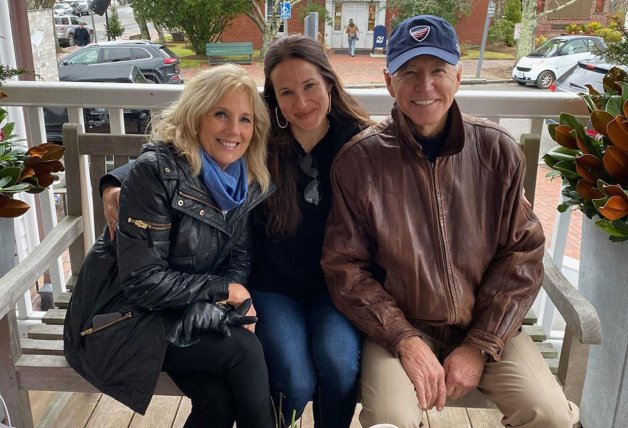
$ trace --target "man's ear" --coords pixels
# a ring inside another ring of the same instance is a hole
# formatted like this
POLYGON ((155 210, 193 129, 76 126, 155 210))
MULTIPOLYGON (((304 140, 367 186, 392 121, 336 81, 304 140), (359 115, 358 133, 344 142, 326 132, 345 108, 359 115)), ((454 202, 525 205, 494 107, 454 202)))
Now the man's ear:
POLYGON ((459 62, 456 67, 456 82, 457 80, 456 89, 456 93, 459 89, 461 84, 461 79, 463 72, 463 67, 462 62, 459 62))
POLYGON ((384 77, 387 89, 390 95, 394 98, 395 98, 395 91, 394 87, 392 83, 392 76, 388 73, 388 69, 384 67, 383 74, 384 72, 384 77))

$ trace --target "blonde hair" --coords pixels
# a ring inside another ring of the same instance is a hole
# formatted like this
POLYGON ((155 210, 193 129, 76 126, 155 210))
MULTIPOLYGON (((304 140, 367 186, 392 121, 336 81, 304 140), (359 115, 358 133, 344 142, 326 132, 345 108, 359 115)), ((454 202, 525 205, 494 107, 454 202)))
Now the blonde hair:
POLYGON ((186 158, 194 175, 200 174, 201 166, 201 156, 199 152, 198 130, 201 118, 225 95, 236 89, 242 89, 248 92, 253 106, 254 118, 254 132, 249 146, 244 155, 248 172, 249 182, 256 181, 264 192, 268 190, 270 183, 270 175, 266 166, 267 148, 267 139, 270 126, 270 120, 266 106, 259 94, 255 82, 243 68, 232 64, 226 64, 205 70, 187 82, 178 100, 160 114, 160 119, 150 135, 155 142, 172 143, 180 154, 186 158))

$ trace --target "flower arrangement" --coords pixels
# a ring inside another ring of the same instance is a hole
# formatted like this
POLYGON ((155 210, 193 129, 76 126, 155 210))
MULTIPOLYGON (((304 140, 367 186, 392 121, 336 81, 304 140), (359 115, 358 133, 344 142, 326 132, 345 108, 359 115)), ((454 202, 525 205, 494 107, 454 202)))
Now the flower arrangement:
MULTIPOLYGON (((59 145, 48 143, 32 147, 27 150, 22 146, 14 144, 21 140, 13 133, 15 124, 7 120, 8 112, 0 106, 0 218, 13 218, 24 214, 30 207, 27 203, 12 198, 13 194, 21 192, 39 193, 52 184, 56 177, 54 173, 65 170, 60 160, 65 148, 59 145)), ((6 97, 5 93, 0 90, 0 100, 6 97)))
POLYGON ((613 67, 603 79, 604 93, 599 93, 587 84, 589 94, 579 94, 585 102, 590 113, 590 125, 585 127, 573 115, 561 113, 559 121, 548 126, 549 133, 559 146, 551 150, 542 159, 553 170, 547 175, 553 177, 560 176, 563 181, 562 193, 564 200, 558 207, 559 212, 564 212, 570 207, 577 207, 589 218, 600 217, 594 223, 608 233, 610 241, 619 242, 628 240, 628 74, 618 67, 613 67))

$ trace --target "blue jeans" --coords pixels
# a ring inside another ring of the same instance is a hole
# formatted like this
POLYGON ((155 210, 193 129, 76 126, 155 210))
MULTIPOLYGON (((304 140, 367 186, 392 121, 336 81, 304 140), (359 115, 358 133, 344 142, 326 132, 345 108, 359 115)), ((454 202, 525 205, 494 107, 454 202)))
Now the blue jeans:
POLYGON ((349 47, 350 55, 353 56, 354 56, 355 52, 356 38, 348 38, 349 47))
POLYGON ((313 399, 315 427, 320 428, 348 428, 355 410, 359 373, 359 358, 361 350, 361 335, 334 306, 326 289, 304 304, 281 294, 250 290, 259 320, 256 326, 256 332, 262 343, 269 371, 271 392, 275 398, 275 407, 279 406, 279 395, 282 400, 282 413, 287 425, 290 423, 292 410, 296 410, 296 418, 300 417, 308 401, 313 399))

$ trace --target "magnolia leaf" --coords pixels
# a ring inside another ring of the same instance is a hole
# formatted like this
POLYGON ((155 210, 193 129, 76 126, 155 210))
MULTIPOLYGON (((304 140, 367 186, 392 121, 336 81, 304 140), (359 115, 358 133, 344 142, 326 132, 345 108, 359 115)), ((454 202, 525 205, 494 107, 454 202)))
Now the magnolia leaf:
POLYGON ((599 189, 604 193, 609 196, 616 196, 625 197, 628 203, 628 190, 624 190, 621 186, 617 185, 611 185, 606 183, 602 180, 598 180, 597 185, 598 189, 599 189))
POLYGON ((561 146, 571 149, 578 149, 577 142, 575 136, 570 132, 574 129, 568 125, 560 125, 555 129, 556 141, 561 146))
POLYGON ((613 95, 609 97, 609 98, 604 109, 605 110, 611 114, 611 115, 616 116, 620 115, 623 110, 623 106, 621 101, 622 97, 619 95, 613 95))
POLYGON ((578 179, 580 178, 579 174, 575 170, 575 162, 560 161, 555 164, 553 168, 560 172, 563 177, 570 178, 578 179))
POLYGON ((25 213, 31 207, 24 202, 20 200, 8 199, 5 204, 0 207, 0 218, 14 218, 19 216, 25 213))
POLYGON ((594 185, 599 177, 603 172, 603 162, 599 159, 592 155, 588 154, 585 154, 580 156, 576 157, 576 170, 580 176, 594 185))
POLYGON ((34 146, 34 147, 29 148, 26 153, 29 156, 41 158, 45 153, 46 155, 46 149, 38 146, 34 146))
POLYGON ((576 186, 576 191, 583 199, 587 200, 591 200, 603 198, 604 194, 592 183, 584 179, 580 180, 576 186))
POLYGON ((3 127, 2 128, 3 134, 4 132, 4 137, 5 141, 8 141, 10 136, 14 130, 15 124, 14 122, 9 122, 3 127))
POLYGON ((620 219, 628 215, 628 202, 622 198, 618 196, 613 196, 609 197, 605 197, 593 200, 593 203, 598 212, 604 217, 612 221, 620 219))
POLYGON ((627 225, 625 230, 621 224, 626 222, 618 221, 612 221, 605 219, 599 220, 594 223, 611 236, 611 240, 615 242, 620 242, 628 239, 628 227, 627 225), (620 239, 613 239, 613 237, 618 238, 620 239))
MULTIPOLYGON (((598 109, 598 107, 593 100, 591 96, 585 94, 581 94, 581 97, 585 102, 589 111, 590 112, 598 109)), ((599 96, 600 94, 589 84, 584 85, 589 89, 589 93, 599 96)))
MULTIPOLYGON (((573 129, 579 138, 583 140, 585 139, 586 131, 584 125, 577 120, 573 115, 565 113, 561 113, 559 117, 559 125, 566 125, 573 129)), ((575 135, 573 137, 575 140, 575 135)))
POLYGON ((604 166, 608 174, 619 182, 619 184, 628 184, 628 154, 617 147, 609 146, 604 154, 603 161, 604 166))
POLYGON ((31 188, 31 185, 27 183, 20 183, 10 186, 6 187, 0 190, 3 192, 10 193, 16 193, 24 191, 26 191, 31 188))
POLYGON ((0 191, 11 182, 12 178, 11 176, 4 176, 0 177, 0 191))
POLYGON ((628 121, 626 121, 626 117, 619 115, 612 120, 607 126, 607 136, 613 145, 620 148, 625 152, 628 152, 628 121))
POLYGON ((594 110, 591 114, 591 123, 594 129, 599 133, 604 135, 608 137, 607 131, 607 127, 608 123, 614 120, 614 116, 608 112, 603 110, 594 110))
POLYGON ((19 176, 19 181, 22 181, 26 179, 27 178, 31 177, 36 174, 35 173, 34 169, 28 167, 24 169, 20 177, 19 176))
POLYGON ((37 147, 45 148, 47 153, 43 156, 42 160, 50 161, 54 160, 54 161, 58 160, 62 157, 66 147, 53 143, 46 143, 37 147))
POLYGON ((560 126, 556 123, 551 123, 547 125, 547 127, 548 131, 552 140, 556 141, 556 137, 555 132, 557 126, 560 126))
POLYGON ((623 113, 621 113, 625 116, 628 116, 628 82, 623 81, 621 84, 622 90, 622 97, 623 113))
POLYGON ((21 174, 21 168, 16 166, 12 167, 0 168, 0 177, 10 177, 10 181, 6 184, 13 184, 17 182, 21 174))

